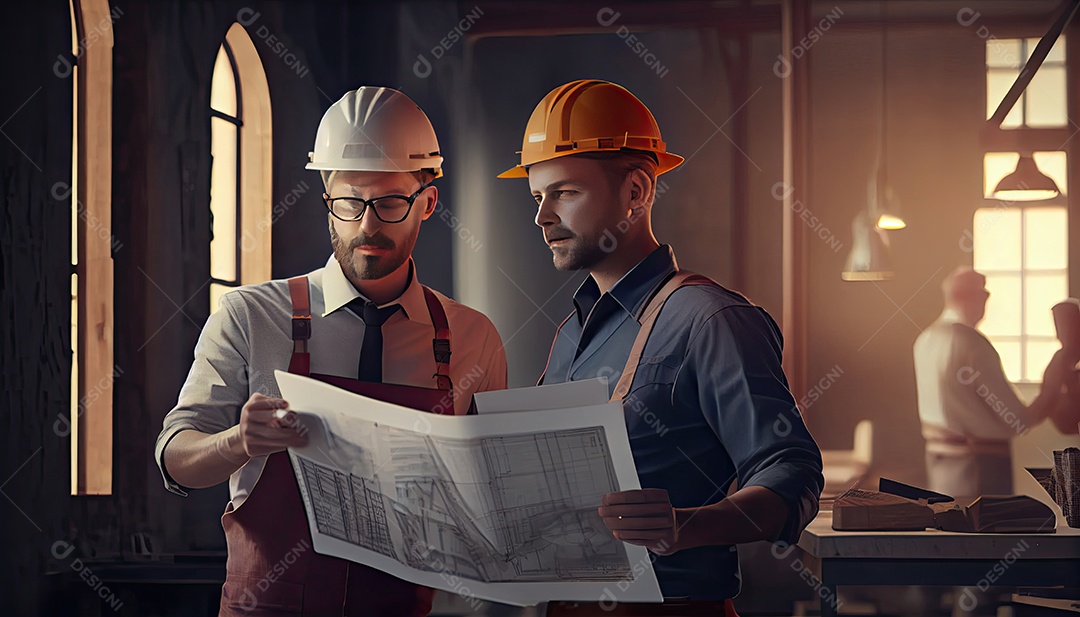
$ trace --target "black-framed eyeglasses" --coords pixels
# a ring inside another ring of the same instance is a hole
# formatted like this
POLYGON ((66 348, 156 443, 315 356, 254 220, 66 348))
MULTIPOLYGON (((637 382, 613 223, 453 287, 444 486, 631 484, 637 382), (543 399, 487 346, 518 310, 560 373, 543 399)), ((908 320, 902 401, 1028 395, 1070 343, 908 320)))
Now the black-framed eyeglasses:
POLYGON ((370 205, 374 210, 376 217, 384 223, 398 223, 407 218, 416 199, 430 184, 423 184, 418 190, 409 196, 397 195, 387 195, 369 199, 351 196, 331 198, 327 193, 323 193, 323 198, 331 214, 340 220, 348 222, 361 220, 370 205))

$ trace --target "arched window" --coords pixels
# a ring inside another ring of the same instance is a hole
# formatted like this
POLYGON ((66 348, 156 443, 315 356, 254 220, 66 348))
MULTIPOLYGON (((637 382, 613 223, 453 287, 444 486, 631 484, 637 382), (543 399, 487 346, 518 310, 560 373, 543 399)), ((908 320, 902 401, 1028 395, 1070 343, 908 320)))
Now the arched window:
POLYGON ((217 309, 221 295, 238 286, 266 281, 271 277, 271 109, 267 80, 255 46, 242 25, 235 23, 229 29, 217 55, 213 72, 210 97, 212 142, 211 195, 210 292, 211 312, 217 309))

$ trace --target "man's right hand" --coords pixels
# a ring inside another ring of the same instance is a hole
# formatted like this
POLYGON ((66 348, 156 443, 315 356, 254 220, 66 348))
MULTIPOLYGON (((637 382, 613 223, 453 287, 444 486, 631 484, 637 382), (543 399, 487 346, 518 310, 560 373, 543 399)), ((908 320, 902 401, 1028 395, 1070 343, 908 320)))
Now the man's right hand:
POLYGON ((247 457, 262 456, 285 450, 290 447, 301 447, 307 444, 308 439, 306 430, 298 421, 296 414, 288 410, 288 404, 284 399, 268 397, 255 392, 242 408, 238 426, 239 443, 247 457), (282 416, 279 411, 285 412, 282 416))
POLYGON ((1064 349, 1060 349, 1053 355, 1044 372, 1042 382, 1042 388, 1047 390, 1049 394, 1056 397, 1061 395, 1064 389, 1070 385, 1075 376, 1075 367, 1080 358, 1075 356, 1075 352, 1068 352, 1064 349))

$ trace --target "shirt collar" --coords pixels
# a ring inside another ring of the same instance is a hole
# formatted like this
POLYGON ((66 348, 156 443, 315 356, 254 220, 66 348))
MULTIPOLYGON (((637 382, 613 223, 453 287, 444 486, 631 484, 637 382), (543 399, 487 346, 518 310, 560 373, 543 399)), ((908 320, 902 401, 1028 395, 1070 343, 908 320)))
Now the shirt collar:
POLYGON ((959 313, 954 309, 950 308, 945 308, 938 319, 946 323, 956 323, 961 322, 961 317, 959 313))
MULTIPOLYGON (((355 298, 366 299, 345 276, 336 257, 332 255, 326 265, 323 277, 323 290, 325 309, 322 315, 324 317, 344 307, 355 298)), ((383 304, 379 308, 397 303, 401 305, 406 317, 411 320, 430 325, 431 319, 422 287, 417 278, 414 260, 409 259, 409 283, 402 295, 398 298, 383 304)))
MULTIPOLYGON (((661 282, 670 274, 679 269, 671 245, 662 244, 636 265, 617 282, 608 293, 618 302, 627 313, 635 315, 641 306, 661 282)), ((601 296, 599 289, 593 277, 589 275, 574 294, 573 299, 577 313, 579 324, 583 324, 586 317, 601 296)))

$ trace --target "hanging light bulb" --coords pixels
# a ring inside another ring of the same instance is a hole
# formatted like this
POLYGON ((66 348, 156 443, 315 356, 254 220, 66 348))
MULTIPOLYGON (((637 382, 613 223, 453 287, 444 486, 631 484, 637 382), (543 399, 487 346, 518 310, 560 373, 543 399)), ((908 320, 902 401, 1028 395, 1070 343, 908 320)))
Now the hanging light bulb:
POLYGON ((992 198, 1004 201, 1019 201, 1024 202, 1048 200, 1056 197, 1060 194, 1060 190, 1053 179, 1041 172, 1035 162, 1031 153, 1021 153, 1015 170, 1000 180, 992 194, 992 198))
POLYGON ((879 188, 879 195, 883 195, 878 201, 878 207, 877 211, 880 213, 876 221, 876 226, 881 229, 886 230, 897 230, 906 228, 906 223, 900 215, 899 201, 890 186, 883 186, 879 188))
POLYGON ((865 211, 861 211, 854 220, 852 226, 852 248, 840 277, 846 281, 870 281, 889 280, 894 277, 889 257, 889 244, 886 232, 876 225, 871 225, 870 217, 865 211))
POLYGON ((906 223, 901 217, 899 211, 899 202, 892 188, 888 182, 888 154, 887 137, 888 133, 887 124, 888 120, 887 35, 887 29, 883 25, 882 34, 881 98, 880 147, 877 161, 876 182, 870 193, 870 211, 874 217, 874 223, 876 227, 885 230, 896 230, 906 228, 906 223))
POLYGON ((884 230, 895 230, 904 229, 906 226, 906 222, 898 216, 885 213, 880 216, 877 223, 877 227, 884 230))

